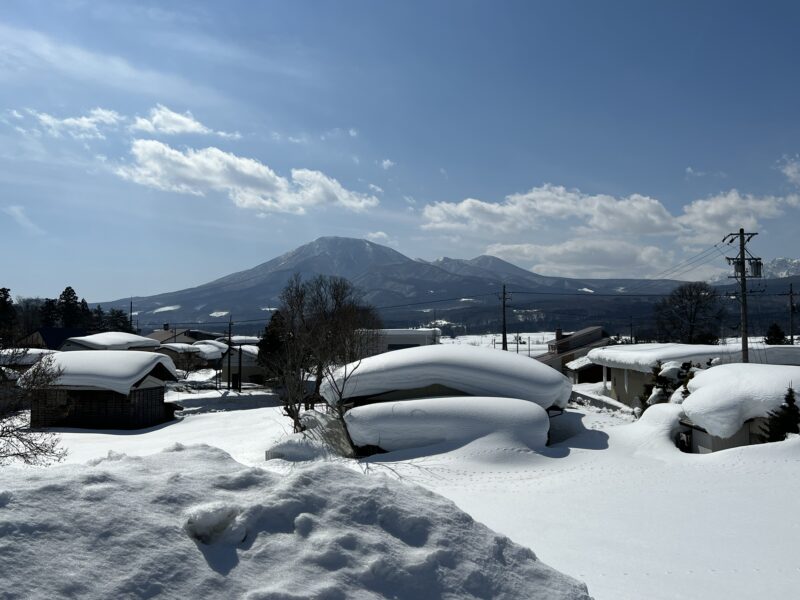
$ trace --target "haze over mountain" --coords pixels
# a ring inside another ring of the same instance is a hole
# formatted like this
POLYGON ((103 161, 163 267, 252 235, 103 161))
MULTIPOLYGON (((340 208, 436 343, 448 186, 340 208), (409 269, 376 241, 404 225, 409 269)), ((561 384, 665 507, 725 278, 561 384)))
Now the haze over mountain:
MULTIPOLYGON (((504 283, 513 292, 527 292, 544 296, 562 293, 573 295, 609 294, 625 296, 625 290, 645 287, 650 294, 669 291, 679 283, 674 281, 573 279, 538 275, 495 257, 484 255, 468 260, 443 258, 430 262, 412 259, 391 248, 367 240, 338 237, 323 237, 255 267, 231 274, 192 288, 145 297, 133 297, 134 311, 143 330, 164 323, 203 323, 210 326, 217 322, 222 326, 231 318, 237 321, 267 320, 271 309, 279 304, 279 295, 289 278, 296 272, 306 279, 317 274, 342 276, 350 280, 364 292, 365 300, 386 311, 408 318, 408 312, 418 313, 430 309, 453 310, 486 302, 496 304, 496 295, 504 283)), ((127 308, 131 299, 120 299, 115 301, 98 303, 105 307, 127 308)))

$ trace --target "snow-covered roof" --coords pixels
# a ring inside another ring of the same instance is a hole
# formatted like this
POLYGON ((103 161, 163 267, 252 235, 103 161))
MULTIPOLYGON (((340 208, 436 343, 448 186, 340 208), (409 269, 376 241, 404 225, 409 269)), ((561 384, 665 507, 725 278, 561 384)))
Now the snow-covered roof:
MULTIPOLYGON (((464 345, 432 345, 393 351, 363 359, 354 371, 354 365, 348 365, 347 374, 352 374, 345 384, 344 399, 360 396, 372 396, 396 390, 411 390, 438 384, 474 396, 483 396, 517 398, 532 401, 546 408, 553 406, 565 407, 571 393, 571 384, 565 376, 541 362, 513 353, 464 345)), ((323 396, 331 405, 339 400, 334 388, 326 380, 320 390, 323 396)), ((341 368, 335 375, 339 386, 344 372, 341 368)))
MULTIPOLYGON (((684 412, 691 421, 712 435, 724 438, 734 435, 748 419, 765 416, 782 404, 788 387, 793 387, 800 392, 800 366, 752 364, 737 363, 721 365, 697 372, 688 384, 690 394, 682 403, 684 412)), ((673 402, 679 398, 677 393, 673 397, 673 402)))
POLYGON ((191 353, 195 353, 199 354, 201 352, 201 348, 192 344, 184 343, 167 343, 159 345, 159 350, 163 349, 170 350, 179 354, 191 353))
POLYGON ((228 350, 228 345, 222 342, 215 340, 201 340, 193 343, 192 346, 201 346, 205 345, 214 347, 224 353, 228 350))
MULTIPOLYGON (((134 385, 151 373, 158 379, 167 380, 177 379, 174 363, 168 356, 159 353, 119 350, 89 350, 81 351, 61 352, 53 355, 53 369, 61 369, 61 374, 53 384, 60 387, 105 389, 127 395, 134 385)), ((18 381, 23 386, 25 381, 25 374, 18 381)))
POLYGON ((703 364, 710 360, 717 358, 722 362, 735 362, 740 360, 741 353, 736 347, 721 345, 700 345, 673 343, 647 343, 645 344, 624 344, 592 349, 587 356, 593 363, 613 368, 627 369, 646 373, 650 373, 654 367, 669 361, 691 362, 703 364))
MULTIPOLYGON (((260 341, 260 337, 256 336, 239 335, 235 335, 230 337, 230 345, 249 345, 258 344, 260 341)), ((226 335, 223 337, 218 337, 216 341, 221 342, 227 343, 229 339, 226 335)))
POLYGON ((55 350, 36 348, 7 348, 5 349, 0 349, 0 365, 7 366, 14 366, 27 367, 33 365, 44 356, 58 352, 55 350))
POLYGON ((345 414, 345 421, 352 440, 358 446, 374 445, 388 451, 423 447, 444 442, 466 442, 491 434, 501 432, 509 434, 532 449, 546 446, 549 427, 549 419, 546 411, 536 404, 525 400, 493 397, 439 397, 414 400, 379 403, 353 408, 345 414))
POLYGON ((569 369, 574 371, 579 370, 593 364, 591 360, 588 356, 584 356, 577 359, 571 361, 565 364, 565 368, 569 369))
POLYGON ((155 339, 124 332, 104 332, 86 336, 68 338, 64 343, 63 349, 69 349, 70 342, 76 345, 82 346, 94 350, 128 350, 134 348, 158 348, 159 342, 155 339))

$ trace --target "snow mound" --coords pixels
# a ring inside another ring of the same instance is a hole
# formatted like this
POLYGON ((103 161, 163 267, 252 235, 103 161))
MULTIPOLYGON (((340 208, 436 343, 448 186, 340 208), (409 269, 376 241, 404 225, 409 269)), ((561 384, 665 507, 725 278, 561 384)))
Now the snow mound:
POLYGON ((353 408, 344 415, 348 431, 356 446, 376 446, 388 451, 423 447, 446 442, 466 442, 498 432, 508 432, 529 448, 538 448, 546 446, 550 421, 545 410, 536 404, 525 400, 493 397, 440 397, 435 398, 379 403, 353 408))
POLYGON ((707 370, 697 372, 688 384, 690 394, 682 403, 683 410, 693 423, 703 428, 712 435, 724 438, 734 435, 748 419, 766 416, 771 411, 777 409, 782 403, 788 387, 800 387, 800 366, 748 364, 743 363, 717 366, 707 370))
POLYGON ((0 472, 0 489, 14 489, 1 509, 0 538, 4 588, 24 597, 147 598, 159 595, 172 598, 284 598, 369 599, 508 598, 580 600, 590 598, 584 585, 541 563, 532 552, 476 522, 450 501, 424 489, 378 475, 368 476, 342 466, 327 463, 296 467, 284 475, 241 465, 216 447, 176 445, 168 451, 141 458, 116 455, 84 465, 66 465, 43 470, 8 468, 0 472))
POLYGON ((86 348, 100 350, 126 350, 134 348, 156 348, 160 345, 158 341, 154 339, 124 332, 105 332, 86 336, 72 337, 67 339, 64 344, 64 349, 69 349, 70 342, 86 348))
MULTIPOLYGON (((535 360, 517 354, 464 345, 433 345, 393 351, 366 358, 354 369, 354 365, 347 365, 346 370, 348 375, 352 374, 346 382, 343 399, 361 396, 371 396, 398 390, 412 390, 438 385, 470 395, 515 398, 531 401, 545 408, 566 406, 572 391, 571 382, 556 370, 535 360)), ((339 399, 333 386, 327 380, 322 384, 321 394, 332 405, 339 399)), ((340 388, 344 370, 340 369, 334 375, 336 386, 340 388)))
MULTIPOLYGON (((162 380, 177 379, 177 374, 173 361, 165 355, 157 353, 119 350, 87 350, 83 351, 60 352, 53 355, 52 368, 61 370, 61 374, 53 385, 64 387, 89 387, 110 390, 126 395, 130 392, 131 388, 156 369, 156 376, 162 380)), ((17 382, 24 387, 26 379, 24 374, 17 382)))

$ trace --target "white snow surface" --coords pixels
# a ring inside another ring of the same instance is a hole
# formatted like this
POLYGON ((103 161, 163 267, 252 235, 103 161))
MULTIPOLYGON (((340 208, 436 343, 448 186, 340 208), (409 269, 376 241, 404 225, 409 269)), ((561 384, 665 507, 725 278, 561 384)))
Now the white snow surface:
MULTIPOLYGON (((83 351, 60 352, 53 355, 53 368, 62 370, 61 374, 53 384, 58 386, 82 388, 86 387, 110 390, 127 395, 133 386, 152 371, 160 363, 177 379, 177 375, 173 361, 167 356, 163 354, 130 350, 87 350, 83 351)), ((23 375, 17 384, 24 385, 26 375, 23 375)))
POLYGON ((168 349, 180 354, 189 353, 195 353, 199 354, 201 352, 201 348, 192 344, 184 343, 162 343, 159 347, 159 349, 168 349))
POLYGON ((227 352, 228 348, 228 345, 222 342, 215 340, 201 340, 193 343, 192 345, 197 346, 210 346, 215 348, 219 350, 223 353, 227 352))
POLYGON ((684 412, 693 422, 713 435, 723 438, 733 436, 748 419, 767 416, 769 412, 778 408, 782 403, 788 387, 800 387, 800 366, 750 364, 727 364, 696 372, 694 377, 688 382, 689 395, 681 404, 684 412))
POLYGON ((548 415, 542 407, 529 401, 509 398, 487 397, 439 397, 425 399, 377 403, 351 409, 344 416, 348 431, 354 443, 359 446, 372 445, 389 451, 423 447, 445 443, 464 443, 491 434, 500 432, 505 433, 517 440, 522 445, 533 449, 546 446, 549 426, 548 415))
MULTIPOLYGON (((344 388, 344 398, 378 394, 394 390, 408 390, 437 384, 446 386, 473 396, 488 396, 518 398, 535 402, 544 408, 565 406, 572 392, 570 381, 556 370, 535 360, 509 352, 499 352, 489 349, 463 345, 432 345, 388 352, 363 359, 354 371, 353 364, 334 373, 336 387, 342 388, 341 381, 345 370, 349 376, 344 388)), ((339 401, 334 388, 327 379, 322 385, 321 394, 331 405, 339 401)))
POLYGON ((578 370, 592 364, 591 359, 587 356, 581 357, 566 363, 565 368, 572 370, 578 370))
POLYGON ((30 366, 36 363, 44 356, 59 352, 54 350, 35 348, 9 348, 5 349, 0 349, 0 365, 9 366, 30 366))
POLYGON ((337 464, 318 462, 282 474, 242 465, 216 447, 175 445, 164 451, 143 458, 114 453, 81 465, 64 465, 42 470, 11 468, 0 470, 0 554, 3 566, 0 576, 4 592, 23 598, 247 598, 252 600, 351 599, 527 598, 532 600, 589 599, 585 586, 540 562, 530 549, 516 544, 474 520, 448 500, 425 489, 383 476, 368 476, 337 464))
POLYGON ((124 332, 105 332, 96 334, 84 336, 68 338, 67 342, 73 341, 91 349, 104 350, 126 350, 134 348, 156 348, 160 345, 158 341, 154 339, 124 332))

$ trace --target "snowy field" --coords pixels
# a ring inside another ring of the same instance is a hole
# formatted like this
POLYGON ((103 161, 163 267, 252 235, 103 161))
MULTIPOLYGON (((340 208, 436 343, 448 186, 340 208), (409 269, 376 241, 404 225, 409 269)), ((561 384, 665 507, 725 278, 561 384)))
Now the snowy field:
MULTIPOLYGON (((157 555, 176 570, 169 573, 154 560, 139 559, 132 579, 101 591, 148 597, 157 578, 168 593, 170 582, 187 593, 220 594, 219 572, 236 570, 235 594, 250 591, 259 598, 317 597, 322 598, 383 597, 374 577, 403 577, 414 564, 426 578, 425 560, 432 560, 460 512, 410 488, 408 501, 394 500, 402 509, 401 529, 415 535, 407 514, 419 514, 428 537, 410 554, 402 554, 386 527, 342 521, 341 513, 315 504, 303 486, 320 485, 319 495, 332 494, 342 502, 359 502, 342 487, 320 481, 326 467, 375 476, 375 485, 352 480, 347 484, 366 493, 377 490, 398 499, 399 490, 388 478, 419 485, 447 498, 481 524, 534 551, 544 564, 587 584, 591 596, 601 600, 703 598, 795 598, 800 572, 796 558, 796 498, 800 496, 800 438, 706 455, 683 455, 669 440, 668 412, 675 407, 649 411, 635 424, 629 414, 576 405, 551 421, 551 447, 534 449, 502 432, 457 444, 400 450, 358 461, 319 459, 302 463, 264 460, 264 451, 289 436, 289 423, 268 393, 191 393, 192 410, 178 422, 138 432, 62 432, 68 464, 43 470, 6 467, 0 473, 0 558, 37 566, 42 559, 14 551, 14 535, 37 541, 27 550, 59 567, 64 561, 40 540, 53 539, 102 571, 114 565, 95 551, 106 547, 105 536, 116 536, 136 554, 150 552, 167 533, 180 540, 157 555), (286 544, 287 538, 237 543, 246 531, 272 532, 277 525, 257 509, 259 489, 280 489, 282 503, 300 502, 291 512, 293 536, 301 536, 307 525, 316 532, 315 547, 286 544), (70 541, 67 527, 52 510, 72 511, 78 525, 92 521, 83 503, 98 500, 111 512, 98 520, 106 531, 90 529, 97 545, 86 547, 87 539, 70 541), (267 553, 288 552, 288 564, 328 564, 305 572, 310 582, 293 591, 297 596, 279 596, 284 575, 267 553), (138 502, 156 502, 155 519, 140 536, 136 533, 138 508, 122 513, 113 507, 128 501, 125 489, 138 502), (41 522, 27 530, 16 522, 14 497, 25 498, 27 511, 42 510, 41 522), (207 550, 179 532, 221 536, 224 545, 207 550), (176 453, 176 445, 208 444, 230 455, 202 448, 176 453), (381 564, 379 548, 392 547, 395 564, 381 564), (175 514, 170 518, 156 500, 175 501, 175 514), (60 496, 49 513, 46 509, 47 489, 60 496), (263 569, 277 569, 277 580, 263 583, 263 569), (331 585, 315 588, 320 574, 331 577, 331 585), (121 453, 130 457, 156 455, 146 461, 120 458, 121 453), (342 550, 335 540, 352 545, 342 550)), ((555 587, 545 597, 581 597, 580 589, 548 570, 540 579, 555 587)), ((487 530, 464 527, 452 530, 452 544, 495 543, 487 530)), ((59 583, 64 594, 82 595, 80 571, 59 583)), ((453 563, 463 579, 475 570, 474 557, 459 555, 453 563)), ((506 597, 536 597, 516 579, 505 589, 506 597)), ((491 597, 493 586, 473 575, 475 597, 491 597)), ((533 569, 522 552, 512 545, 515 569, 533 569)), ((24 571, 33 585, 57 584, 24 571)), ((499 577, 496 564, 486 563, 486 578, 499 577)), ((458 597, 470 597, 471 592, 461 588, 458 597)))
MULTIPOLYGON (((507 333, 508 351, 533 357, 547 353, 547 342, 555 338, 555 332, 538 332, 507 333)), ((444 344, 459 344, 502 349, 502 337, 500 333, 492 333, 490 334, 464 335, 453 337, 442 337, 440 341, 444 344)))

